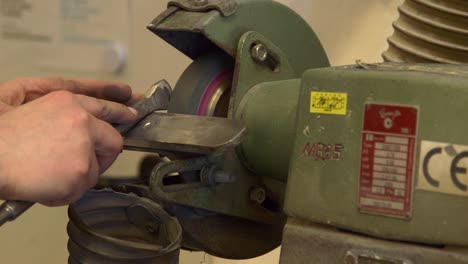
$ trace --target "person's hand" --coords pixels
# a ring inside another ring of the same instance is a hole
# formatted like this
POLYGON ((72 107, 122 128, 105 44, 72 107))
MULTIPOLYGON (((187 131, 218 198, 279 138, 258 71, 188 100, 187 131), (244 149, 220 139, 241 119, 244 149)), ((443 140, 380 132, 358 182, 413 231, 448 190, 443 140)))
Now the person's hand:
POLYGON ((122 104, 100 99, 99 98, 122 102, 126 102, 132 99, 131 87, 114 83, 65 81, 58 79, 25 79, 0 86, 1 113, 0 118, 0 199, 21 200, 37 202, 50 206, 58 206, 72 203, 81 197, 83 193, 96 184, 99 175, 111 165, 122 150, 123 140, 121 136, 109 123, 128 123, 136 120, 136 114, 129 108, 122 104))
POLYGON ((86 80, 70 80, 59 78, 20 78, 0 85, 0 114, 13 108, 55 91, 68 91, 75 94, 80 94, 101 99, 127 104, 130 104, 142 96, 133 94, 131 88, 126 84, 117 82, 86 80))

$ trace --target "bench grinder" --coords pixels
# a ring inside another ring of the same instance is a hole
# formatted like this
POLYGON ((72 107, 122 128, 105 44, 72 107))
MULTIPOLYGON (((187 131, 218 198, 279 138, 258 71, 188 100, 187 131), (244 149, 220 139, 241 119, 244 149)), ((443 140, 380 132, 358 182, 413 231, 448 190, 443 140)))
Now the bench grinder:
POLYGON ((113 182, 102 189, 92 191, 70 208, 70 263, 172 263, 177 263, 178 248, 203 251, 216 256, 233 259, 253 258, 268 252, 282 244, 281 263, 367 263, 390 264, 435 263, 468 263, 468 213, 467 192, 468 140, 464 130, 463 113, 468 110, 468 67, 430 64, 368 64, 359 62, 355 65, 331 68, 320 42, 305 21, 287 7, 269 0, 169 0, 168 8, 148 26, 151 31, 193 60, 174 87, 167 113, 155 112, 141 121, 126 134, 126 141, 133 149, 159 153, 144 162, 139 180, 123 183, 113 182))

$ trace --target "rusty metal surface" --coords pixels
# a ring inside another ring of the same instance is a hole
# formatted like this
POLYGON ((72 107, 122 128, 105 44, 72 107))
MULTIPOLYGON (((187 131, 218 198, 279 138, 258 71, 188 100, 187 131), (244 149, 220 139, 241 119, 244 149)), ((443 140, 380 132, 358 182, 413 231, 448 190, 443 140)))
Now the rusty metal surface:
POLYGON ((221 153, 234 148, 242 141, 247 132, 243 124, 238 121, 221 118, 197 116, 155 112, 140 122, 140 123, 127 133, 124 144, 125 150, 133 150, 153 152, 165 151, 166 152, 176 152, 200 154, 210 154, 221 153))
POLYGON ((407 0, 399 8, 400 17, 393 25, 395 32, 388 40, 389 44, 389 49, 382 54, 386 61, 397 62, 429 62, 459 64, 468 62, 468 2, 457 0, 407 0))
POLYGON ((69 207, 69 213, 70 221, 67 227, 69 238, 68 247, 70 254, 69 263, 134 263, 143 264, 158 263, 177 264, 182 237, 182 230, 178 220, 165 212, 163 208, 153 201, 130 194, 120 193, 107 189, 98 191, 90 191, 80 200, 69 207))
POLYGON ((168 5, 169 7, 174 6, 189 11, 201 12, 205 12, 213 10, 217 10, 224 16, 230 16, 234 14, 239 6, 237 0, 171 0, 168 5))
POLYGON ((448 263, 453 264, 464 264, 468 263, 468 253, 467 249, 448 248, 428 246, 420 244, 415 244, 382 240, 343 231, 327 226, 314 224, 297 219, 289 218, 284 231, 280 263, 283 264, 357 264, 433 264, 448 263))

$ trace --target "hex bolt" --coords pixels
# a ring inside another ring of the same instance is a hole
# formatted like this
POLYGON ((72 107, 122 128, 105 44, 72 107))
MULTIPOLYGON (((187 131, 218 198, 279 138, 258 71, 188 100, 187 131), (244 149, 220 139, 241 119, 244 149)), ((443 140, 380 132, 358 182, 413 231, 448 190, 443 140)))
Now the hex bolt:
POLYGON ((266 200, 266 191, 264 188, 260 187, 255 187, 251 189, 249 194, 250 200, 256 203, 261 204, 266 200))
POLYGON ((268 56, 268 51, 265 45, 263 44, 257 44, 253 46, 251 50, 251 55, 254 60, 259 63, 265 62, 267 60, 268 56))
POLYGON ((208 0, 193 0, 193 4, 198 7, 205 6, 208 2, 208 0))
POLYGON ((206 167, 201 170, 201 182, 204 184, 211 185, 215 186, 214 185, 226 183, 231 183, 235 182, 236 179, 234 175, 218 168, 214 167, 206 167))
POLYGON ((216 183, 231 183, 235 181, 235 176, 230 173, 220 170, 218 171, 216 171, 213 176, 216 183))

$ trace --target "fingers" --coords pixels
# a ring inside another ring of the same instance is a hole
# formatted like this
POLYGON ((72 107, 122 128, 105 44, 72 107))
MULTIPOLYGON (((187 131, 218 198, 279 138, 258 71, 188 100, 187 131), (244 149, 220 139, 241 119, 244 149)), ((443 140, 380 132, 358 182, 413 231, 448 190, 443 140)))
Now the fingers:
POLYGON ((111 126, 107 123, 95 118, 93 118, 91 122, 91 132, 94 142, 95 154, 90 154, 89 167, 87 178, 81 180, 74 184, 74 190, 68 194, 66 198, 58 200, 48 201, 42 201, 41 203, 47 206, 52 207, 67 205, 79 200, 86 191, 94 187, 97 183, 100 175, 109 168, 121 152, 123 144, 123 140, 120 134, 111 126))
POLYGON ((40 201, 38 202, 47 207, 59 207, 71 204, 73 202, 68 202, 68 200, 63 200, 59 201, 50 201, 40 202, 40 201))
POLYGON ((130 86, 126 84, 118 82, 108 81, 82 80, 70 80, 59 78, 23 78, 25 79, 20 79, 4 84, 4 86, 13 85, 11 86, 17 85, 22 89, 14 89, 20 91, 24 94, 18 94, 12 95, 16 98, 13 101, 17 102, 19 97, 24 100, 20 103, 28 102, 49 93, 56 91, 65 90, 76 94, 80 94, 107 100, 118 102, 126 102, 132 98, 132 90, 130 86))
POLYGON ((97 154, 95 155, 90 155, 89 169, 88 176, 86 183, 86 187, 85 191, 86 191, 96 186, 96 185, 98 181, 99 177, 104 171, 101 171, 101 167, 97 154))
POLYGON ((92 117, 91 126, 91 137, 93 137, 94 143, 94 153, 89 156, 88 172, 85 178, 81 178, 72 185, 72 190, 66 194, 66 196, 58 200, 38 201, 47 207, 56 207, 70 204, 79 200, 86 191, 96 186, 100 175, 110 167, 121 151, 123 143, 123 140, 120 134, 107 123, 96 118, 92 117))
POLYGON ((123 148, 123 139, 121 135, 109 124, 95 118, 91 128, 92 138, 94 142, 95 153, 97 161, 99 168, 99 174, 100 174, 107 170, 112 164, 116 159, 121 152, 123 148))
POLYGON ((65 195, 61 197, 57 200, 48 200, 44 201, 38 200, 38 202, 46 206, 51 207, 57 207, 71 204, 79 200, 83 195, 87 191, 92 188, 96 185, 100 174, 98 161, 94 155, 90 156, 88 176, 87 178, 81 178, 72 185, 69 192, 65 195))
POLYGON ((144 94, 138 93, 134 93, 129 100, 124 103, 125 105, 130 106, 134 105, 135 103, 144 97, 144 94))
POLYGON ((82 95, 75 95, 78 102, 84 109, 97 118, 111 123, 125 124, 133 122, 136 120, 138 114, 135 109, 126 106, 122 104, 117 103, 94 98, 82 95))
POLYGON ((60 85, 64 85, 61 87, 67 87, 67 90, 77 94, 81 94, 91 96, 96 98, 118 102, 124 102, 130 99, 132 95, 132 90, 130 86, 126 84, 118 82, 105 81, 85 80, 78 81, 72 80, 54 79, 60 84, 54 87, 60 88, 60 85))

